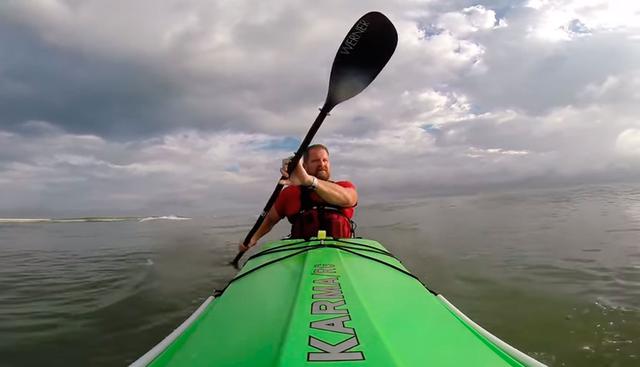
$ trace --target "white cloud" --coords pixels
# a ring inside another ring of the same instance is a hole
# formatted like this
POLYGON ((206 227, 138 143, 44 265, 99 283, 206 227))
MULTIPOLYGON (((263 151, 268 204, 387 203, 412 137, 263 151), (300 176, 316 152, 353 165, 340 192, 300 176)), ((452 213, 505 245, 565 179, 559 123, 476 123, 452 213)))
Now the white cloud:
POLYGON ((602 104, 623 105, 628 104, 633 108, 632 102, 636 101, 640 104, 640 69, 636 69, 616 75, 609 75, 604 79, 590 83, 581 91, 577 95, 579 101, 592 104, 597 103, 602 104))
POLYGON ((437 21, 436 26, 456 36, 463 37, 471 33, 508 26, 504 20, 500 21, 496 19, 496 15, 495 11, 488 9, 481 5, 474 6, 465 8, 460 11, 446 13, 439 16, 437 21))
POLYGON ((633 157, 640 160, 640 128, 631 128, 625 130, 619 134, 616 140, 616 151, 622 155, 633 157))
POLYGON ((428 90, 411 92, 407 91, 403 92, 402 97, 402 111, 404 114, 405 121, 421 126, 428 125, 441 125, 474 117, 474 115, 470 112, 471 108, 466 96, 461 96, 454 93, 445 93, 436 91, 432 89, 426 89, 428 90))
POLYGON ((596 32, 611 32, 632 30, 633 35, 640 35, 640 6, 637 2, 622 0, 561 0, 557 1, 531 0, 526 5, 540 13, 536 20, 530 27, 531 34, 542 39, 552 41, 566 41, 596 32))
POLYGON ((172 197, 186 208, 199 205, 202 210, 211 204, 211 211, 232 205, 234 200, 239 205, 258 200, 262 195, 251 193, 252 189, 261 193, 271 177, 275 180, 280 158, 288 153, 276 147, 265 151, 264 147, 278 143, 279 139, 267 136, 225 132, 204 134, 189 131, 138 142, 121 143, 105 141, 97 137, 68 134, 60 131, 36 136, 2 132, 0 136, 0 158, 11 154, 14 158, 8 162, 0 161, 0 190, 13 195, 3 196, 2 209, 14 207, 37 205, 42 197, 51 196, 50 203, 53 209, 62 210, 87 206, 105 208, 118 211, 145 207, 150 208, 161 207, 167 197, 172 197), (70 203, 68 197, 74 197, 70 203))
POLYGON ((471 158, 499 157, 502 156, 522 156, 530 154, 530 152, 523 150, 507 150, 500 148, 495 148, 483 149, 472 147, 470 147, 467 156, 471 158))

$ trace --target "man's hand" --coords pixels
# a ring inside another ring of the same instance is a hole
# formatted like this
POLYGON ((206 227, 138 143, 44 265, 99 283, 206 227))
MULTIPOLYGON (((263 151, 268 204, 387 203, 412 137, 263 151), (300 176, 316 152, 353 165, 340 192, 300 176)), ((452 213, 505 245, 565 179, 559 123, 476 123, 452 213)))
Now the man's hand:
POLYGON ((302 164, 302 160, 299 160, 297 166, 290 176, 287 172, 287 168, 291 158, 283 159, 283 164, 280 170, 281 174, 286 179, 280 180, 280 183, 284 185, 298 185, 307 186, 311 184, 313 180, 313 177, 307 173, 302 164))
POLYGON ((240 242, 239 245, 239 251, 241 252, 245 252, 250 248, 256 245, 257 242, 258 241, 253 238, 252 237, 248 245, 245 246, 243 242, 240 242))

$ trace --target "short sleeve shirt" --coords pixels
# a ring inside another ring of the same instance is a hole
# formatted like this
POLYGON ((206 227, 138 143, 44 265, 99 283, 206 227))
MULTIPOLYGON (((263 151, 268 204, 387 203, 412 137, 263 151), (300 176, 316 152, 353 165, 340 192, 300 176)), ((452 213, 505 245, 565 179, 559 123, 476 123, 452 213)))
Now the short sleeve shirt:
MULTIPOLYGON (((299 213, 301 209, 301 190, 300 186, 289 186, 281 191, 274 205, 274 208, 281 217, 285 216, 289 218, 299 213)), ((315 192, 311 192, 311 201, 317 204, 321 204, 326 203, 315 192)), ((356 189, 355 185, 348 181, 338 181, 334 183, 342 187, 356 189)), ((349 218, 353 218, 354 210, 353 206, 348 208, 342 208, 341 211, 349 218)))

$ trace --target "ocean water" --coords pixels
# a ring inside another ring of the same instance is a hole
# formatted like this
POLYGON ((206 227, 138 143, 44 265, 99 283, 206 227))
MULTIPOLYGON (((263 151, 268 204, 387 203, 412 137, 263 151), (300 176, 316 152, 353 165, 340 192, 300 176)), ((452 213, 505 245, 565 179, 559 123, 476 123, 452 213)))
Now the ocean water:
MULTIPOLYGON (((550 366, 640 366, 640 186, 620 185, 421 199, 361 206, 357 212, 358 235, 380 241, 426 284, 446 297, 472 319, 502 339, 550 366)), ((227 263, 235 254, 239 242, 253 223, 254 215, 219 217, 196 217, 102 218, 30 221, 0 220, 0 366, 119 366, 128 364, 146 352, 191 314, 213 290, 223 288, 236 272, 227 263)), ((267 237, 274 240, 282 236, 289 230, 283 222, 267 237)))

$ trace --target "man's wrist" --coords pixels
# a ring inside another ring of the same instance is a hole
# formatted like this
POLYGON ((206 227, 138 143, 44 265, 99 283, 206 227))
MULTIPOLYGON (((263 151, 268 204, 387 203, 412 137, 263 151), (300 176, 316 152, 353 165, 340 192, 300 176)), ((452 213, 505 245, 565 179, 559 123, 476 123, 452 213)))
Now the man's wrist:
POLYGON ((308 188, 312 190, 316 190, 318 186, 318 180, 315 176, 311 176, 312 178, 311 183, 307 184, 309 185, 304 185, 308 188))

